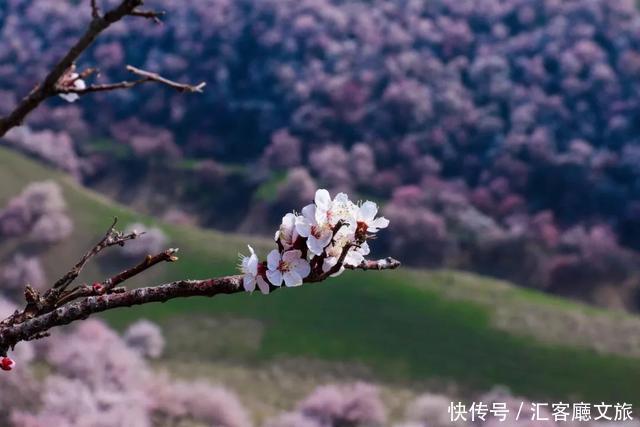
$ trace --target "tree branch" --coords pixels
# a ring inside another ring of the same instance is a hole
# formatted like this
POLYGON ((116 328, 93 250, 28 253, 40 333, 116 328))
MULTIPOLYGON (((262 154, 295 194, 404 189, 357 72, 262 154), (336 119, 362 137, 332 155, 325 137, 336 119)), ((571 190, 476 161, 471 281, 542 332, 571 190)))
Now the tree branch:
MULTIPOLYGON (((35 336, 45 333, 54 327, 68 324, 75 321, 85 319, 91 315, 113 309, 138 305, 154 302, 165 302, 172 299, 199 296, 211 297, 222 294, 231 294, 244 292, 242 274, 201 280, 182 280, 156 286, 146 287, 129 290, 124 292, 90 296, 81 299, 64 305, 50 312, 11 326, 0 328, 0 354, 4 354, 18 342, 28 340, 35 336)), ((392 269, 396 268, 401 264, 396 260, 388 258, 380 261, 370 261, 358 267, 349 267, 353 269, 371 269, 370 266, 375 265, 377 270, 392 269)), ((270 293, 282 288, 270 285, 270 293)))
POLYGON ((172 248, 153 256, 149 255, 139 264, 129 269, 125 270, 101 283, 95 283, 91 286, 84 284, 75 288, 60 296, 54 305, 60 306, 79 298, 94 295, 101 295, 107 293, 112 293, 115 289, 119 289, 121 293, 127 289, 121 288, 115 288, 120 284, 145 271, 162 262, 175 262, 179 258, 175 255, 179 249, 172 248))
POLYGON ((100 9, 97 3, 97 0, 91 0, 91 6, 92 14, 92 18, 96 19, 100 17, 101 14, 100 9))
POLYGON ((84 267, 90 259, 98 254, 105 249, 114 246, 123 246, 125 242, 136 238, 143 234, 135 231, 128 234, 121 233, 115 229, 118 219, 115 217, 113 222, 103 238, 86 253, 75 266, 54 284, 53 289, 58 289, 63 290, 76 279, 84 267))
POLYGON ((141 10, 135 9, 137 10, 132 11, 130 15, 140 17, 152 20, 153 22, 157 24, 161 24, 163 22, 159 19, 167 13, 163 11, 156 12, 156 11, 141 10))
POLYGON ((115 219, 103 238, 86 253, 74 267, 70 270, 51 287, 43 296, 29 285, 25 287, 25 298, 27 305, 23 311, 17 311, 7 318, 0 322, 0 327, 21 323, 27 320, 51 311, 65 302, 75 299, 69 297, 76 294, 81 295, 88 294, 83 292, 86 285, 75 288, 70 291, 65 290, 79 275, 88 261, 105 249, 112 246, 123 246, 127 241, 132 240, 138 237, 142 234, 135 231, 131 233, 125 234, 116 230, 117 218, 113 218, 115 219))
POLYGON ((165 85, 179 92, 196 93, 202 93, 206 83, 202 82, 196 85, 185 84, 173 81, 169 79, 165 78, 158 74, 127 65, 127 70, 134 74, 142 77, 141 79, 130 81, 124 81, 115 83, 99 84, 90 85, 83 89, 79 89, 71 87, 65 88, 58 88, 56 93, 74 93, 79 95, 83 95, 88 93, 101 92, 125 89, 130 89, 141 84, 152 82, 165 85))
MULTIPOLYGON (((41 83, 32 89, 7 116, 0 118, 0 137, 2 137, 11 129, 22 124, 27 115, 40 105, 46 99, 61 93, 70 93, 74 91, 58 87, 58 83, 68 73, 72 70, 76 61, 80 56, 95 40, 103 31, 126 16, 143 17, 157 21, 164 12, 143 11, 137 8, 143 5, 143 0, 122 0, 120 4, 102 15, 96 0, 91 0, 91 11, 92 19, 88 27, 80 38, 54 66, 41 83)), ((201 92, 204 85, 203 83, 195 86, 185 85, 167 80, 156 74, 133 68, 132 72, 139 71, 144 74, 144 78, 133 86, 143 82, 154 81, 170 86, 183 92, 201 92)), ((99 84, 94 91, 109 90, 116 89, 96 89, 101 86, 99 84)), ((129 86, 121 84, 117 89, 127 88, 129 86)))
POLYGON ((192 85, 179 83, 165 78, 156 73, 151 72, 147 71, 128 65, 127 70, 137 75, 141 76, 148 81, 152 81, 166 85, 172 88, 181 92, 196 92, 201 93, 206 84, 204 81, 196 85, 192 85))
POLYGON ((400 261, 390 257, 378 260, 365 260, 359 266, 344 265, 345 269, 355 270, 357 269, 366 271, 369 270, 391 270, 399 268, 401 265, 400 261))

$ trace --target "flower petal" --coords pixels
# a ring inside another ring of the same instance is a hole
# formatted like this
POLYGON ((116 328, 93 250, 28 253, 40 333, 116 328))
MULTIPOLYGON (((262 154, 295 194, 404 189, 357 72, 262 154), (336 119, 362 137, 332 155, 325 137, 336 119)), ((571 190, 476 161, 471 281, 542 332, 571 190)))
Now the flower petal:
POLYGON ((306 238, 310 235, 311 231, 311 225, 303 218, 298 222, 296 224, 296 230, 299 235, 306 238))
POLYGON ((258 266, 259 262, 257 255, 256 256, 254 252, 248 259, 246 264, 246 268, 245 272, 249 274, 256 275, 257 275, 258 266))
POLYGON ((336 203, 344 204, 348 204, 350 202, 349 198, 347 194, 343 192, 339 192, 335 197, 333 202, 336 203))
POLYGON ((314 204, 310 204, 303 207, 302 212, 302 216, 310 222, 313 222, 315 219, 316 206, 314 204))
POLYGON ((278 250, 274 249, 268 254, 267 259, 267 265, 269 270, 276 270, 280 262, 281 258, 280 254, 278 250))
POLYGON ((300 259, 302 255, 302 251, 296 249, 294 250, 290 250, 283 253, 282 257, 283 261, 284 261, 291 264, 300 259))
POLYGON ((339 270, 335 273, 330 275, 330 277, 337 277, 339 276, 345 271, 345 267, 343 266, 341 266, 339 270))
POLYGON ((329 244, 318 239, 314 236, 312 235, 311 234, 307 240, 307 245, 310 251, 315 255, 320 255, 324 252, 324 248, 329 244))
POLYGON ((326 189, 318 189, 315 194, 315 198, 314 199, 316 206, 324 210, 329 210, 331 206, 331 197, 329 193, 326 189))
POLYGON ((358 252, 364 256, 369 255, 370 253, 370 248, 368 243, 366 242, 364 242, 357 250, 358 252))
POLYGON ((311 227, 315 222, 315 215, 316 209, 315 205, 306 205, 302 210, 302 216, 295 217, 295 224, 296 230, 299 235, 303 237, 308 237, 311 231, 311 227))
POLYGON ((359 220, 364 220, 368 225, 374 218, 378 211, 378 208, 376 203, 370 201, 366 201, 360 208, 358 214, 359 220))
POLYGON ((315 212, 315 217, 313 221, 312 222, 313 225, 317 224, 321 226, 322 226, 329 223, 329 219, 332 213, 330 210, 326 210, 321 208, 317 208, 315 212))
POLYGON ((269 289, 269 284, 266 282, 262 276, 258 276, 256 281, 259 288, 262 294, 266 295, 269 294, 270 288, 269 289))
POLYGON ((327 272, 334 266, 336 265, 338 261, 338 257, 327 257, 323 262, 322 270, 326 273, 327 272))
POLYGON ((289 229, 293 228, 294 224, 295 226, 296 215, 292 213, 288 213, 283 217, 282 221, 282 225, 289 229))
POLYGON ((243 286, 246 292, 254 292, 256 283, 255 276, 248 274, 246 274, 243 279, 243 286))
POLYGON ((346 264, 352 266, 357 266, 361 264, 364 260, 364 256, 359 252, 355 250, 350 250, 345 258, 344 264, 346 264))
POLYGON ((59 96, 66 101, 70 103, 74 102, 79 99, 79 96, 77 94, 73 93, 63 93, 59 94, 59 96))
POLYGON ((270 282, 275 286, 281 286, 282 282, 283 279, 282 274, 279 270, 267 270, 266 275, 269 281, 270 282))
POLYGON ((333 236, 333 232, 330 230, 324 230, 321 234, 319 238, 319 243, 323 245, 323 249, 324 248, 329 245, 333 236))
POLYGON ((303 283, 302 277, 295 271, 288 271, 284 273, 284 281, 286 286, 289 287, 294 287, 302 285, 303 283))
POLYGON ((297 259, 292 265, 292 269, 298 273, 303 279, 309 275, 310 273, 310 265, 307 261, 302 259, 297 259))
POLYGON ((389 220, 384 217, 379 217, 374 220, 369 224, 370 228, 376 229, 374 230, 376 231, 388 227, 389 223, 389 220))

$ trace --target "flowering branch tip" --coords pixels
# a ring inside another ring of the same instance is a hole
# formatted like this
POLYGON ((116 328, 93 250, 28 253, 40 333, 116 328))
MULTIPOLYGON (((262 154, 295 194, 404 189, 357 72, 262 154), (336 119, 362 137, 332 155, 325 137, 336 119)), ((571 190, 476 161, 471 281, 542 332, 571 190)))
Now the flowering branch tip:
POLYGON ((71 286, 86 264, 103 250, 112 246, 121 246, 143 234, 136 231, 125 233, 118 231, 116 217, 103 237, 70 270, 42 295, 28 285, 25 290, 26 307, 0 322, 0 370, 12 370, 16 363, 5 354, 18 343, 46 337, 51 328, 87 318, 93 314, 120 307, 127 307, 154 302, 164 302, 175 298, 251 292, 258 288, 263 295, 284 287, 296 287, 308 283, 320 282, 339 275, 345 270, 387 270, 399 268, 400 262, 390 257, 376 261, 364 258, 371 252, 367 242, 390 222, 382 217, 376 217, 378 209, 374 202, 356 204, 350 201, 346 194, 341 193, 332 198, 326 190, 318 190, 313 203, 304 207, 301 214, 290 213, 284 216, 275 237, 276 247, 268 255, 266 261, 260 261, 254 249, 248 245, 249 255, 241 255, 240 270, 242 274, 199 280, 184 280, 148 287, 129 289, 119 285, 161 263, 178 261, 179 248, 170 248, 153 255, 147 255, 136 265, 100 282, 71 286))

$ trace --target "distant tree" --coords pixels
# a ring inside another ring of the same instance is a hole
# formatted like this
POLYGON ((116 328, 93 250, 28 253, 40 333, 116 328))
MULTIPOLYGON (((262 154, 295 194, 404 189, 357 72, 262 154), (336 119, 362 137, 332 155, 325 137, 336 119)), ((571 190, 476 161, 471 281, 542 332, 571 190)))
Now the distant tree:
POLYGON ((165 341, 159 326, 147 320, 139 320, 128 327, 123 337, 128 346, 137 351, 143 356, 149 358, 157 358, 162 355, 165 345, 165 341))
MULTIPOLYGON (((35 289, 44 290, 47 284, 45 273, 39 258, 35 257, 30 257, 17 253, 5 265, 0 268, 0 282, 3 284, 2 289, 4 293, 11 293, 15 295, 19 295, 27 284, 32 285, 35 289)), ((3 312, 0 316, 4 315, 3 312)))
POLYGON ((364 427, 383 426, 387 418, 386 410, 376 387, 365 383, 358 382, 350 384, 331 384, 318 387, 308 396, 299 403, 296 411, 283 414, 267 422, 265 427, 364 427))
POLYGON ((53 181, 44 181, 30 184, 18 195, 11 199, 5 208, 0 211, 0 235, 7 237, 24 237, 32 242, 50 244, 59 242, 70 236, 73 230, 73 224, 66 211, 66 204, 60 186, 53 181))

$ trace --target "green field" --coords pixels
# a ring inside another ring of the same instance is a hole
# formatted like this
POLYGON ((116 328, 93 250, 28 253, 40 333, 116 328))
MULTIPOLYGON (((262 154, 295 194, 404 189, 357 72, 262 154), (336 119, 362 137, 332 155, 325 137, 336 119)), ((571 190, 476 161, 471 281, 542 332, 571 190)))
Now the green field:
MULTIPOLYGON (((339 278, 320 284, 281 291, 267 297, 258 294, 186 299, 115 311, 105 317, 119 329, 138 317, 150 318, 165 326, 171 339, 168 359, 179 358, 204 364, 210 358, 259 367, 271 361, 290 358, 346 363, 365 367, 376 379, 391 384, 403 384, 418 388, 422 385, 456 383, 461 394, 484 390, 498 384, 509 386, 513 392, 535 398, 572 400, 640 402, 640 342, 640 321, 632 315, 607 312, 510 286, 504 283, 463 273, 444 271, 422 272, 405 268, 392 272, 348 272, 339 278), (215 320, 208 329, 206 318, 215 320)), ((124 224, 133 220, 149 221, 79 186, 66 177, 5 149, 0 150, 0 206, 32 180, 54 179, 62 184, 75 224, 73 237, 46 252, 45 263, 50 278, 62 274, 107 226, 116 214, 124 224)), ((269 242, 257 237, 232 235, 186 227, 161 225, 172 238, 171 246, 181 247, 179 263, 162 266, 139 280, 137 284, 151 284, 178 278, 202 278, 235 272, 238 251, 246 251, 244 244, 252 242, 265 256, 269 242)), ((85 281, 117 269, 117 259, 111 253, 87 269, 85 281)), ((10 241, 0 242, 0 259, 16 250, 35 250, 10 241)))

